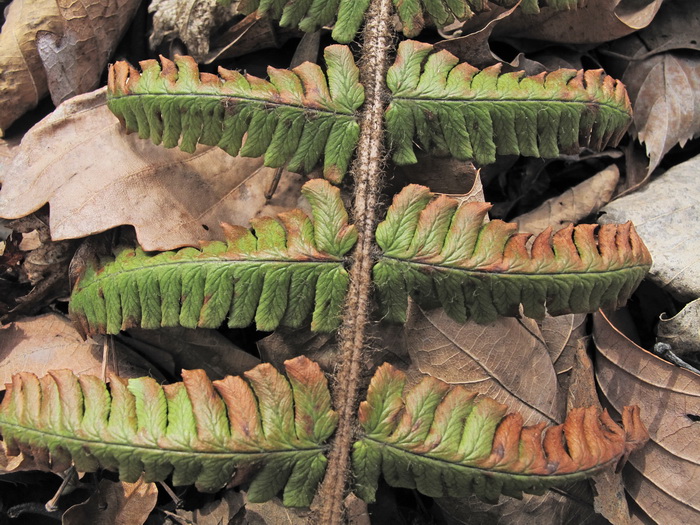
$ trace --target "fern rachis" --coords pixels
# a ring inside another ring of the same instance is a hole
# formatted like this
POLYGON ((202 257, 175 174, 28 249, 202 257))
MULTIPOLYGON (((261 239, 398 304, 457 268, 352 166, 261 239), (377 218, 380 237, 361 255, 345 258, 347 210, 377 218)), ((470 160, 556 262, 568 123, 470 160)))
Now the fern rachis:
MULTIPOLYGON (((143 470, 152 479, 163 479, 174 468, 176 481, 216 490, 235 467, 253 459, 263 467, 250 489, 254 499, 263 500, 284 489, 285 504, 308 505, 326 471, 319 493, 322 523, 340 523, 351 454, 358 494, 370 501, 381 473, 391 485, 413 487, 430 496, 460 495, 468 488, 490 502, 501 493, 534 492, 613 463, 645 440, 637 410, 623 413, 623 430, 595 411, 574 411, 562 428, 527 427, 493 400, 474 401, 474 395, 429 379, 407 391, 401 373, 383 365, 377 372, 357 415, 363 432, 354 440, 354 421, 373 277, 381 316, 401 322, 409 295, 425 306, 443 306, 454 319, 488 322, 500 315, 517 315, 521 303, 526 315, 583 311, 626 300, 650 265, 650 256, 630 225, 597 229, 586 226, 538 235, 531 249, 511 225, 495 221, 484 225, 486 205, 464 206, 412 185, 400 193, 375 231, 385 142, 396 163, 415 163, 414 142, 425 149, 487 164, 499 153, 550 157, 585 146, 600 147, 621 137, 629 119, 629 104, 623 86, 599 72, 563 71, 527 78, 492 67, 479 71, 424 43, 402 42, 393 66, 389 67, 390 15, 395 9, 407 35, 419 33, 427 17, 442 23, 486 8, 481 0, 250 1, 240 3, 244 12, 259 8, 285 24, 310 29, 336 21, 334 35, 340 41, 351 41, 365 17, 362 56, 357 67, 347 46, 326 48, 326 72, 309 63, 290 71, 269 69, 270 81, 222 70, 219 77, 200 73, 191 58, 143 62, 141 73, 122 62, 109 71, 110 106, 130 130, 163 145, 192 151, 198 143, 220 146, 232 154, 264 156, 266 164, 306 172, 323 162, 325 178, 337 183, 350 171, 355 185, 352 226, 335 188, 317 179, 304 188, 314 216, 297 211, 251 221, 255 232, 231 227, 227 242, 155 255, 129 250, 104 267, 88 269, 74 292, 70 309, 85 333, 114 332, 132 326, 215 326, 227 319, 231 327, 255 323, 262 329, 311 322, 314 330, 339 330, 339 366, 333 411, 325 379, 316 366, 303 359, 287 363, 288 380, 264 365, 240 378, 211 383, 198 372, 185 373, 185 384, 162 387, 145 378, 126 384, 116 378, 110 390, 96 380, 58 372, 41 381, 26 375, 16 379, 0 410, 0 427, 13 452, 21 450, 93 470, 99 465, 117 469, 130 480, 143 470), (327 461, 325 441, 338 424, 327 461), (205 466, 209 454, 223 459, 205 466)), ((557 8, 573 8, 576 0, 549 0, 557 8)), ((527 0, 520 7, 536 13, 539 1, 527 0)))

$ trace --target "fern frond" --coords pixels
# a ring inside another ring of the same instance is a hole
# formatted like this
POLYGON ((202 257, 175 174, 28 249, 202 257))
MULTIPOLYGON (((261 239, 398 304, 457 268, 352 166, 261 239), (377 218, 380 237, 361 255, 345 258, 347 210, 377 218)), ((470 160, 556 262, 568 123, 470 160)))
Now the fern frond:
POLYGON ((523 492, 541 494, 548 488, 586 477, 613 465, 646 442, 648 435, 640 420, 638 407, 624 407, 622 428, 613 422, 606 411, 599 413, 596 407, 571 410, 564 424, 545 428, 545 423, 524 427, 522 416, 516 413, 506 414, 507 407, 489 398, 479 398, 462 386, 452 387, 430 376, 405 393, 406 375, 386 363, 375 372, 365 401, 360 404, 359 418, 364 434, 354 445, 352 460, 356 483, 355 491, 364 501, 374 502, 379 475, 383 475, 388 485, 415 489, 431 497, 453 496, 462 498, 472 493, 489 502, 496 502, 501 494, 520 498, 523 492))
MULTIPOLYGON (((359 29, 369 4, 369 0, 244 0, 239 3, 239 11, 247 15, 256 10, 261 14, 280 21, 280 25, 287 27, 297 26, 304 31, 314 31, 324 26, 334 25, 332 36, 336 42, 347 43, 353 40, 359 29)), ((436 25, 443 26, 458 20, 463 21, 469 19, 475 14, 490 9, 486 0, 393 0, 394 7, 402 25, 403 32, 408 38, 418 35, 425 25, 425 21, 428 16, 436 25)), ((569 9, 577 7, 580 0, 524 0, 521 4, 522 11, 529 14, 539 13, 540 3, 557 9, 569 9)), ((514 6, 518 0, 492 0, 496 4, 508 7, 514 6)), ((218 0, 224 4, 229 5, 232 0, 218 0)))
POLYGON ((343 257, 353 246, 357 238, 356 228, 348 224, 348 216, 340 198, 339 190, 320 178, 305 183, 302 192, 312 206, 313 220, 300 210, 281 213, 278 218, 264 217, 251 220, 254 232, 239 226, 226 226, 227 242, 211 242, 198 249, 190 248, 150 255, 139 249, 125 249, 114 260, 99 268, 89 268, 76 285, 70 301, 71 316, 85 333, 115 333, 133 326, 152 328, 175 326, 216 328, 227 318, 229 327, 243 327, 255 322, 259 330, 274 330, 279 324, 298 328, 312 316, 311 329, 330 332, 337 327, 349 277, 343 266, 343 257))
POLYGON ((415 41, 405 41, 400 44, 395 62, 387 74, 387 84, 392 93, 392 99, 385 116, 388 135, 395 163, 408 164, 417 162, 413 147, 415 138, 425 151, 451 155, 462 160, 473 159, 482 164, 494 162, 496 154, 554 158, 562 152, 576 153, 583 146, 600 149, 609 143, 616 143, 623 135, 630 121, 631 106, 623 84, 604 74, 602 70, 580 71, 566 69, 524 78, 522 72, 500 74, 500 64, 480 70, 458 60, 455 56, 444 50, 431 54, 433 46, 415 41))
POLYGON ((162 386, 150 377, 124 380, 113 375, 109 387, 95 376, 76 376, 68 370, 54 371, 40 379, 29 373, 15 375, 0 406, 0 428, 8 450, 14 455, 20 451, 48 462, 70 457, 79 471, 94 471, 100 468, 119 470, 121 480, 133 482, 143 474, 148 481, 162 480, 171 474, 175 485, 195 484, 200 490, 215 491, 226 485, 237 468, 256 465, 261 467, 251 485, 248 495, 252 501, 265 501, 284 489, 284 503, 291 506, 308 506, 325 469, 324 443, 335 430, 338 415, 332 410, 327 382, 318 365, 303 357, 285 362, 287 379, 268 364, 262 364, 244 374, 245 378, 231 376, 211 382, 201 370, 183 371, 183 382, 162 386))
POLYGON ((265 166, 276 167, 286 165, 290 171, 310 172, 323 157, 324 176, 338 183, 347 171, 359 134, 356 111, 364 103, 364 90, 358 79, 359 72, 349 49, 344 46, 330 46, 325 49, 327 75, 315 64, 305 63, 290 71, 268 68, 269 81, 220 68, 220 76, 200 72, 192 57, 177 57, 174 63, 161 56, 161 64, 154 60, 143 60, 141 73, 124 61, 110 66, 108 88, 108 104, 113 113, 123 121, 129 131, 138 131, 140 137, 168 147, 180 146, 183 151, 193 152, 198 143, 220 147, 230 154, 251 157, 264 156, 265 166))
POLYGON ((500 316, 518 316, 520 304, 526 317, 543 318, 546 309, 551 315, 590 312, 602 307, 617 307, 626 301, 650 268, 651 256, 631 223, 599 226, 586 224, 566 227, 553 234, 549 228, 536 237, 528 249, 529 234, 517 234, 517 225, 497 220, 484 223, 490 205, 486 203, 461 203, 444 195, 436 197, 425 187, 411 184, 396 195, 384 221, 376 229, 376 240, 383 252, 372 272, 384 316, 391 321, 405 322, 408 294, 425 307, 441 305, 451 317, 461 323, 470 318, 479 323, 488 323, 500 316))

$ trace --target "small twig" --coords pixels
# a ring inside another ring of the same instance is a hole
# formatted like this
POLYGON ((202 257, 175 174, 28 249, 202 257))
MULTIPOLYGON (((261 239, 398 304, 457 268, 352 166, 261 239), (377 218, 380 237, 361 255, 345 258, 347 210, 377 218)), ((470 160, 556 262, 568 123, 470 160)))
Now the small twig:
POLYGON ((185 502, 180 498, 175 493, 169 486, 166 482, 159 482, 158 483, 166 492, 170 496, 174 503, 176 508, 182 508, 185 502))
POLYGON ((112 342, 112 336, 106 336, 103 341, 103 351, 101 369, 101 380, 106 383, 107 369, 107 364, 109 359, 110 353, 110 346, 112 342))
POLYGON ((74 466, 72 466, 65 471, 63 480, 61 484, 53 497, 45 504, 45 508, 47 512, 54 512, 58 510, 58 501, 63 493, 70 484, 75 482, 77 478, 77 474, 74 466))
POLYGON ((276 190, 278 186, 283 172, 283 167, 276 168, 275 174, 268 188, 265 193, 265 198, 269 201, 273 197, 276 190))
POLYGON ((700 375, 700 370, 699 370, 687 363, 679 357, 672 351, 672 347, 668 344, 663 342, 657 342, 653 348, 653 353, 677 366, 685 369, 700 375))

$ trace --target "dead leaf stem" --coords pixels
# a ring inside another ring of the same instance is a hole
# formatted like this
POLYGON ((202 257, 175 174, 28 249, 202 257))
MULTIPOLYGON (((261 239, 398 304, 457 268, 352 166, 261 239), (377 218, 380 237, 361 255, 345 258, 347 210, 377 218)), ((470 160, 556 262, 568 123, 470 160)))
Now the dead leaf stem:
POLYGON ((373 231, 377 220, 376 211, 381 187, 384 157, 384 135, 383 124, 384 102, 387 98, 385 76, 388 65, 387 51, 391 43, 390 17, 391 0, 372 0, 366 15, 363 36, 363 49, 360 67, 361 80, 366 89, 366 100, 360 123, 360 135, 356 157, 352 170, 355 182, 353 216, 359 235, 350 272, 350 286, 344 309, 343 321, 340 329, 338 346, 340 363, 336 376, 334 403, 338 410, 339 420, 336 436, 329 454, 328 468, 318 493, 314 521, 327 525, 334 525, 343 523, 343 502, 348 480, 350 454, 355 423, 359 384, 370 306, 373 231))

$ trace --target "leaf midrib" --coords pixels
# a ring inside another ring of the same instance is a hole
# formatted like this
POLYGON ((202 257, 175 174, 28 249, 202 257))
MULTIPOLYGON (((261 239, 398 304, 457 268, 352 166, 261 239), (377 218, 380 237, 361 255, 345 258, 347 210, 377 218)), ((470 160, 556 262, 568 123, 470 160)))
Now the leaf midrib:
POLYGON ((454 467, 481 472, 489 476, 494 477, 502 476, 507 478, 518 477, 528 477, 539 480, 558 480, 558 482, 567 478, 576 479, 588 477, 587 473, 593 473, 603 469, 608 466, 614 464, 618 461, 617 457, 604 463, 601 463, 589 469, 563 474, 547 474, 543 475, 537 474, 494 470, 482 468, 477 466, 465 465, 427 455, 412 452, 395 444, 382 441, 365 434, 360 441, 365 440, 369 441, 383 447, 391 448, 409 456, 442 464, 449 465, 452 469, 454 467))
POLYGON ((604 107, 615 111, 624 115, 626 119, 630 115, 617 105, 609 103, 605 103, 595 100, 567 100, 546 98, 540 99, 526 98, 528 99, 506 98, 433 98, 414 96, 415 97, 401 96, 392 96, 391 102, 398 101, 408 101, 413 107, 417 104, 424 103, 465 104, 490 103, 498 103, 502 102, 506 103, 527 104, 574 104, 599 107, 604 107))
POLYGON ((269 263, 270 264, 283 264, 292 268, 298 265, 327 265, 342 266, 342 260, 314 261, 283 260, 275 259, 253 260, 244 259, 238 260, 231 260, 209 259, 211 260, 190 261, 173 261, 162 263, 121 270, 117 272, 107 273, 101 275, 97 275, 87 284, 76 291, 79 292, 97 284, 102 281, 116 277, 124 274, 171 266, 181 267, 191 265, 203 265, 208 264, 227 265, 244 264, 257 265, 269 263))
POLYGON ((206 98, 220 100, 234 100, 240 103, 254 103, 276 108, 290 108, 297 109, 304 112, 311 112, 322 113, 331 116, 336 116, 339 114, 350 117, 357 122, 357 112, 351 112, 341 109, 333 110, 294 104, 290 104, 271 101, 267 99, 250 97, 250 98, 219 94, 195 93, 131 93, 119 95, 110 95, 108 102, 116 101, 131 97, 149 97, 153 98, 170 97, 206 98))
MULTIPOLYGON (((76 438, 74 434, 66 435, 25 426, 15 423, 0 420, 0 427, 11 427, 22 433, 29 433, 41 436, 48 436, 64 442, 67 441, 82 444, 87 443, 107 447, 117 447, 131 450, 136 449, 187 456, 197 455, 210 456, 230 456, 233 458, 236 456, 260 456, 274 454, 295 454, 301 452, 323 452, 327 449, 327 445, 320 445, 316 447, 266 450, 253 452, 251 451, 241 451, 237 452, 225 451, 182 450, 167 448, 158 445, 154 446, 150 446, 139 444, 130 444, 108 441, 103 441, 84 438, 76 438)), ((39 446, 48 447, 48 445, 43 443, 39 446)))
POLYGON ((514 278, 526 276, 531 277, 551 277, 560 276, 564 277, 569 276, 576 276, 599 275, 614 274, 618 275, 623 272, 627 273, 633 271, 647 267, 648 265, 640 263, 633 266, 626 266, 619 268, 607 270, 584 270, 576 272, 572 271, 546 273, 526 272, 512 272, 510 271, 502 272, 490 270, 484 270, 465 268, 455 266, 427 263, 385 255, 381 255, 378 259, 380 261, 383 259, 417 266, 421 266, 434 269, 458 271, 470 274, 488 275, 498 277, 514 278))

